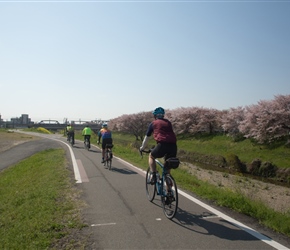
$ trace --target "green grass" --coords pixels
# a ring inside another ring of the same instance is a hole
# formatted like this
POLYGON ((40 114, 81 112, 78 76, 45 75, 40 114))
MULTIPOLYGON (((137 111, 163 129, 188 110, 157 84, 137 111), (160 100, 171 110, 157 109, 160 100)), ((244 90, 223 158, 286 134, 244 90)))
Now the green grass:
MULTIPOLYGON (((57 245, 59 240, 70 236, 70 230, 74 228, 80 229, 84 226, 77 211, 79 202, 71 198, 76 195, 68 170, 66 169, 65 154, 64 149, 50 149, 36 154, 12 167, 0 172, 0 211, 1 215, 0 220, 0 249, 46 249, 57 245)), ((79 243, 72 239, 67 244, 72 246, 79 243)))
POLYGON ((286 148, 283 144, 276 147, 270 148, 265 146, 259 145, 253 143, 248 139, 238 142, 234 142, 230 137, 219 135, 216 136, 209 137, 199 138, 201 139, 190 138, 178 140, 178 148, 183 149, 189 152, 193 152, 200 153, 208 155, 220 155, 226 158, 226 155, 231 153, 237 155, 241 161, 247 163, 251 163, 255 159, 259 158, 263 161, 268 161, 274 164, 279 167, 290 167, 290 157, 289 159, 290 148, 286 148))

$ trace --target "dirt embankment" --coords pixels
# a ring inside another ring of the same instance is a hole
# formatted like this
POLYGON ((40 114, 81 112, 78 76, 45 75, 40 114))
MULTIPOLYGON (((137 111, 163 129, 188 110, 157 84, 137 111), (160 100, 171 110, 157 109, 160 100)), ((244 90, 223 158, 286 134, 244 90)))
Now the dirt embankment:
POLYGON ((253 200, 260 201, 276 211, 284 213, 290 213, 290 188, 272 184, 260 181, 247 177, 238 176, 201 168, 190 164, 190 165, 185 166, 191 174, 195 175, 199 179, 207 182, 221 188, 225 188, 241 193, 249 198, 253 200))

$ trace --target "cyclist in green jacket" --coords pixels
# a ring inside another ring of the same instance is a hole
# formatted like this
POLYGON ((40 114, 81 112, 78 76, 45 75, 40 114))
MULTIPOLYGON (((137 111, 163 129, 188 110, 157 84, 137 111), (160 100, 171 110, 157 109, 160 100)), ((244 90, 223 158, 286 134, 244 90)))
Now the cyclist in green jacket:
POLYGON ((88 126, 90 125, 86 125, 84 129, 82 130, 82 134, 84 137, 84 142, 85 144, 85 140, 88 139, 89 144, 88 148, 90 148, 90 138, 92 134, 92 131, 90 127, 88 126))

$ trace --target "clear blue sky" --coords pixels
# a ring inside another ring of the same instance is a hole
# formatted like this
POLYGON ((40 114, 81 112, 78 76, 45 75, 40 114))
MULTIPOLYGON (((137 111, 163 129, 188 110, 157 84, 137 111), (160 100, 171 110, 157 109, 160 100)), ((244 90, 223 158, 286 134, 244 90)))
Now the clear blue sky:
POLYGON ((225 109, 256 104, 261 100, 271 100, 278 94, 290 94, 290 1, 250 1, 181 1, 57 1, 25 1, 0 1, 0 112, 3 120, 28 114, 34 122, 42 119, 75 120, 111 119, 126 114, 131 114, 151 110, 158 106, 168 109, 183 107, 197 107, 225 109))

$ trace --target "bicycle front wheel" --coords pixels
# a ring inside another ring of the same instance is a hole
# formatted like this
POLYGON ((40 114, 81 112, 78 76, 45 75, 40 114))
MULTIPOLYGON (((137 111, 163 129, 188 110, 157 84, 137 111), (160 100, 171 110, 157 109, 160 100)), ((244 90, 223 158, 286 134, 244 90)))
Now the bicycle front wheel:
POLYGON ((150 170, 150 167, 149 167, 146 174, 146 193, 148 200, 152 202, 155 196, 156 192, 156 184, 153 184, 152 186, 151 182, 152 174, 150 170))
POLYGON ((167 218, 172 219, 175 215, 177 211, 178 205, 178 194, 177 187, 176 183, 174 179, 171 175, 167 174, 164 178, 164 182, 163 191, 164 195, 162 198, 162 205, 164 213, 167 218))

